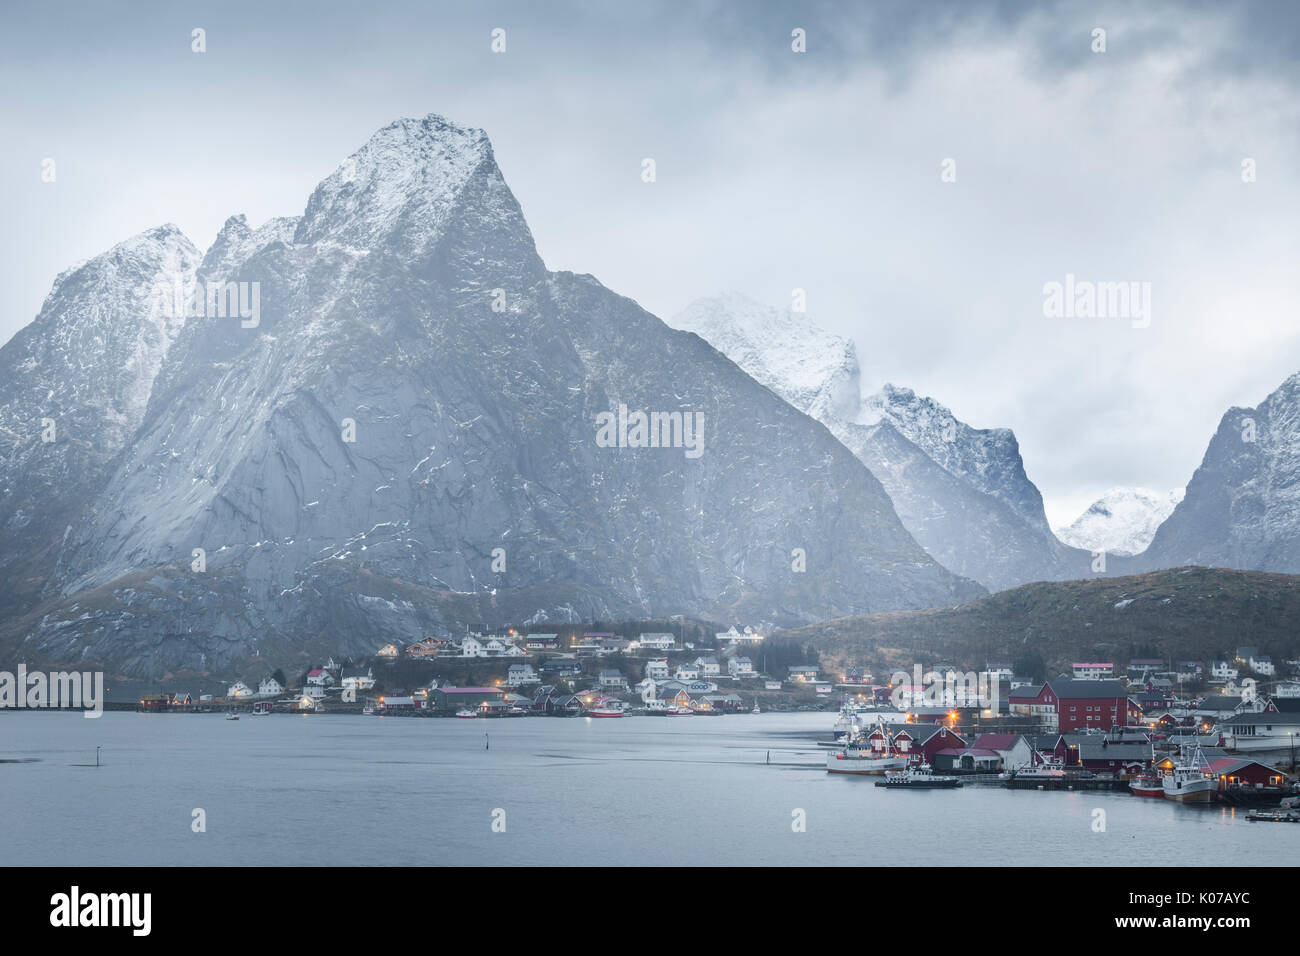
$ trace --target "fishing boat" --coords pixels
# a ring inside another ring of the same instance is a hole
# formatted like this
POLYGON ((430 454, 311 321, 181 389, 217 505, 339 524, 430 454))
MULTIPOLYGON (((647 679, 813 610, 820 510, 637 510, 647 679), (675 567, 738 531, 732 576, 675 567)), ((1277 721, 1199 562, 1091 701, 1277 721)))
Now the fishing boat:
POLYGON ((833 737, 836 742, 847 744, 855 739, 860 732, 858 709, 846 700, 841 705, 838 718, 833 726, 833 737))
POLYGON ((456 712, 455 716, 458 718, 463 718, 472 719, 477 717, 478 715, 475 711, 468 709, 461 709, 456 712))
POLYGON ((1205 775, 1203 768, 1205 761, 1199 745, 1191 754, 1174 767, 1173 771, 1164 777, 1162 781, 1165 798, 1181 803, 1210 803, 1217 788, 1216 780, 1205 775))
POLYGON ((666 712, 668 716, 689 716, 694 714, 694 712, 691 708, 677 705, 675 705, 668 708, 666 712))
POLYGON ((752 714, 756 715, 762 713, 756 698, 754 705, 750 712, 752 714))
POLYGON ((1130 780, 1129 787, 1132 794, 1139 797, 1164 799, 1163 777, 1157 773, 1145 773, 1130 780))
POLYGON ((225 720, 239 720, 239 716, 233 712, 228 712, 225 716, 225 720))
POLYGON ((373 706, 367 703, 362 710, 362 714, 367 716, 374 715, 375 711, 373 706))
POLYGON ((882 780, 876 781, 875 786, 896 789, 950 789, 963 787, 963 783, 958 777, 935 774, 928 763, 908 767, 904 770, 887 772, 882 780))
POLYGON ((254 704, 252 712, 253 716, 263 716, 271 714, 273 709, 273 704, 269 701, 259 701, 254 704))
POLYGON ((882 735, 880 741, 875 745, 867 738, 858 733, 844 746, 827 754, 826 765, 827 773, 852 774, 882 774, 888 771, 903 770, 908 766, 909 755, 898 749, 882 722, 878 724, 882 735))
POLYGON ((608 700, 599 702, 586 712, 588 716, 596 718, 620 718, 624 716, 625 712, 625 706, 623 702, 614 700, 608 700))

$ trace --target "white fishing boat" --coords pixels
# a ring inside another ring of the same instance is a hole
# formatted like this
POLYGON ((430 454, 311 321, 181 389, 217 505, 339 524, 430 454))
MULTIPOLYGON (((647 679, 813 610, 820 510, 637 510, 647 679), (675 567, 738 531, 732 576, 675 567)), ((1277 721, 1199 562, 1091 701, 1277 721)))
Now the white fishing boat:
POLYGON ((690 716, 694 714, 694 711, 688 707, 674 705, 668 708, 666 712, 668 716, 690 716))
POLYGON ((374 715, 375 711, 373 706, 366 704, 362 710, 362 714, 367 716, 374 715))
POLYGON ((762 713, 756 698, 754 705, 750 713, 756 715, 762 713))
POLYGON ((1217 789, 1217 782, 1211 777, 1207 777, 1203 769, 1205 761, 1199 745, 1170 772, 1163 779, 1164 798, 1181 803, 1209 803, 1217 789))
POLYGON ((595 702, 593 707, 587 711, 587 716, 595 718, 622 718, 625 713, 626 706, 624 702, 610 699, 595 702))
POLYGON ((252 712, 254 716, 260 716, 271 715, 273 708, 273 703, 270 701, 259 701, 254 704, 252 712))
POLYGON ((225 720, 239 720, 239 716, 233 712, 228 712, 225 716, 225 720))
POLYGON ((478 716, 477 712, 469 709, 462 709, 457 711, 455 716, 458 718, 471 719, 477 718, 478 716))
POLYGON ((854 735, 846 745, 827 754, 826 765, 827 773, 878 775, 888 771, 906 769, 910 756, 897 748, 882 721, 877 724, 882 736, 873 743, 871 737, 865 736, 855 729, 854 735))
POLYGON ((827 754, 826 767, 828 773, 848 774, 879 775, 892 770, 901 770, 906 768, 909 759, 904 755, 879 753, 867 747, 850 746, 827 754))

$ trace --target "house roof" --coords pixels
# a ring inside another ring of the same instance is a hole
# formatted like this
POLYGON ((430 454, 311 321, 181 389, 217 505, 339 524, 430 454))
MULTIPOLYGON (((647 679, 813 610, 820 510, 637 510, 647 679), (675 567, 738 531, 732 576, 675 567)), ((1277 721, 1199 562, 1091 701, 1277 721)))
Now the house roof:
POLYGON ((437 690, 447 695, 494 693, 504 693, 502 689, 498 687, 444 687, 437 690))
POLYGON ((974 742, 973 747, 998 751, 1009 750, 1014 748, 1022 738, 1022 735, 1014 734, 983 733, 978 736, 974 742))
POLYGON ((1256 760, 1225 756, 1214 760, 1205 768, 1215 776, 1234 773, 1253 765, 1258 766, 1274 774, 1282 775, 1281 771, 1264 764, 1256 760))
POLYGON ((1300 712, 1248 712, 1237 714, 1220 722, 1223 724, 1235 726, 1245 724, 1249 725, 1260 724, 1272 725, 1276 724, 1289 726, 1294 725, 1300 725, 1300 712))
POLYGON ((1114 680, 1079 680, 1059 678, 1048 682, 1051 688, 1058 698, 1063 700, 1078 699, 1095 699, 1126 698, 1128 695, 1125 683, 1114 680))

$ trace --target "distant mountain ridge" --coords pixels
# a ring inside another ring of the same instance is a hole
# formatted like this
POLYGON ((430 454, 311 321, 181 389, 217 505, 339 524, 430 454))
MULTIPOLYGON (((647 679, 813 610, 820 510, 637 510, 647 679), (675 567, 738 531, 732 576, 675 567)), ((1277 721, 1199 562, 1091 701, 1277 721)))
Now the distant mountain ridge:
POLYGON ((2 557, 30 580, 0 622, 0 659, 100 662, 115 672, 215 671, 274 649, 291 656, 329 647, 345 654, 472 626, 670 614, 790 623, 867 610, 956 604, 983 590, 934 562, 903 528, 881 484, 821 425, 779 399, 698 337, 675 331, 588 276, 548 272, 483 132, 432 115, 381 129, 314 190, 302 215, 252 228, 233 216, 202 257, 172 227, 140 240, 150 248, 120 289, 108 277, 92 303, 45 309, 36 324, 0 350, 0 366, 14 395, 6 461, 9 519, 32 529, 24 546, 32 550, 2 557), (167 327, 165 348, 147 330, 163 327, 135 300, 160 279, 256 286, 261 310, 254 321, 204 314, 167 327), (602 448, 595 439, 598 415, 625 406, 633 410, 702 413, 706 451, 697 460, 677 448, 602 448), (123 315, 146 316, 149 366, 129 381, 83 382, 75 350, 40 351, 68 336, 99 335, 97 322, 129 331, 123 315), (38 447, 31 422, 40 413, 30 398, 47 379, 73 391, 60 411, 60 442, 38 447), (74 469, 75 450, 108 414, 123 419, 114 439, 95 454, 93 468, 74 469), (66 508, 46 508, 35 489, 42 470, 57 465, 78 478, 67 483, 66 508))
POLYGON ((1250 635, 1250 643, 1279 661, 1300 656, 1300 578, 1284 574, 1191 567, 1120 577, 1029 584, 974 600, 959 607, 882 614, 827 621, 781 633, 783 639, 816 645, 824 663, 911 669, 913 664, 949 660, 959 667, 1012 666, 1027 656, 1040 658, 1048 674, 1067 673, 1075 660, 1111 661, 1122 665, 1134 656, 1205 662, 1232 655, 1241 635, 1250 635))
POLYGON ((1149 547, 1140 557, 1142 568, 1195 564, 1300 574, 1300 372, 1291 376, 1254 408, 1231 408, 1224 414, 1200 464, 1187 486, 1185 497, 1156 531, 1149 547))
POLYGON ((807 315, 765 307, 735 292, 696 301, 669 323, 699 333, 775 393, 822 422, 882 482, 907 530, 941 564, 994 590, 1036 580, 1056 580, 1091 575, 1091 555, 1060 543, 1049 528, 1040 492, 1026 476, 1015 435, 1008 429, 975 429, 954 417, 948 408, 907 388, 886 384, 875 394, 860 396, 860 373, 854 344, 817 326, 807 315))

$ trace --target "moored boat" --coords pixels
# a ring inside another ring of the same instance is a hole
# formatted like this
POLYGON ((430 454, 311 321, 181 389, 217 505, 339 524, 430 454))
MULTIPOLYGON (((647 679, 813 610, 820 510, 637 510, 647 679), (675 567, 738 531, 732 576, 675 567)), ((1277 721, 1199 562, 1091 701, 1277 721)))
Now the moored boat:
POLYGON ((1217 782, 1212 778, 1206 776, 1203 767, 1205 763, 1200 747, 1197 747, 1191 755, 1175 766, 1172 772, 1164 777, 1162 783, 1165 798, 1181 803, 1210 803, 1217 788, 1217 782))
POLYGON ((1129 789, 1133 795, 1140 797, 1163 799, 1165 795, 1162 776, 1156 773, 1147 773, 1133 778, 1129 783, 1129 789))
POLYGON ((904 770, 887 772, 882 780, 876 781, 875 786, 896 789, 950 789, 962 787, 963 783, 958 777, 935 774, 928 763, 908 767, 904 770))
POLYGON ((225 720, 239 720, 239 716, 233 712, 228 712, 225 716, 225 720))
POLYGON ((254 704, 252 712, 254 716, 263 716, 271 714, 273 709, 273 705, 271 701, 259 701, 254 704))
POLYGON ((472 710, 463 708, 463 709, 457 711, 455 715, 457 718, 470 719, 477 718, 478 714, 472 710))
POLYGON ((688 707, 678 706, 675 705, 668 708, 666 712, 667 716, 689 716, 694 714, 694 711, 688 707))

